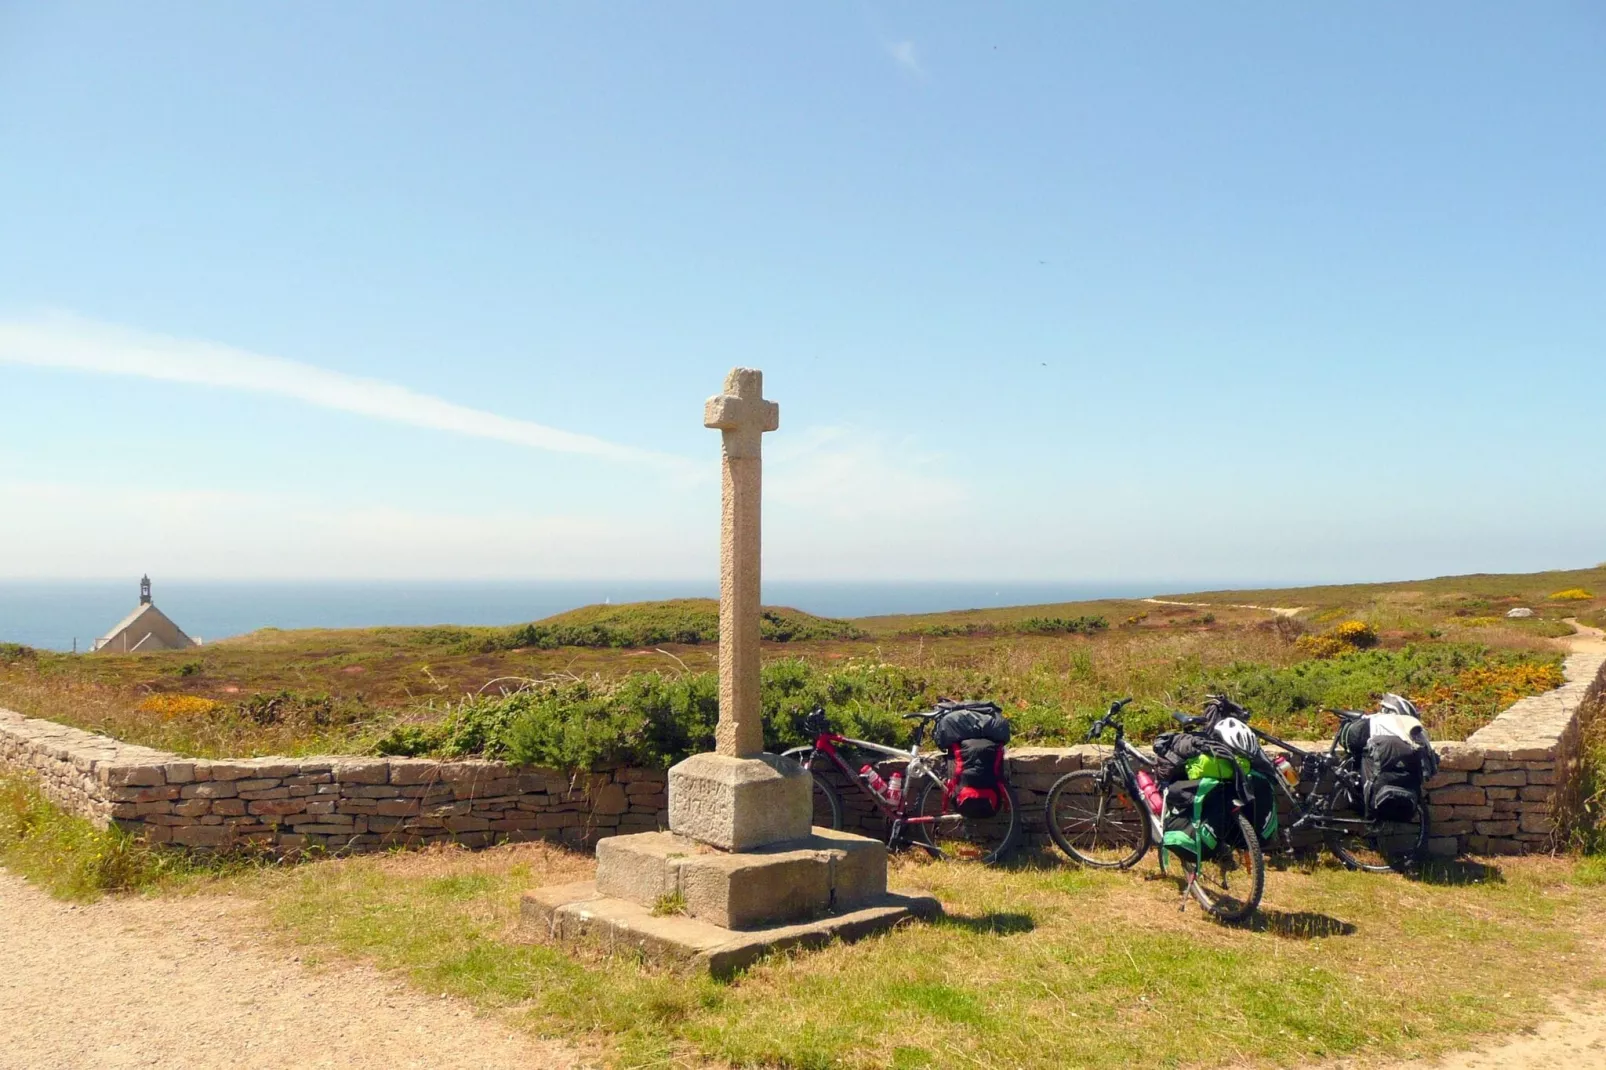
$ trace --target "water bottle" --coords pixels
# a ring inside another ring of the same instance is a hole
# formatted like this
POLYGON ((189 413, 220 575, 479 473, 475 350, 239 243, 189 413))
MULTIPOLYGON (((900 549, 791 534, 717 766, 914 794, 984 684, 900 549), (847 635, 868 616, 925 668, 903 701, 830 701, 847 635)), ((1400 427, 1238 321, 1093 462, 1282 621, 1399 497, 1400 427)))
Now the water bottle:
POLYGON ((871 764, 867 763, 860 769, 860 776, 874 793, 885 798, 887 786, 886 782, 871 764))
POLYGON ((1135 776, 1144 801, 1154 815, 1159 815, 1162 810, 1162 794, 1155 779, 1148 770, 1140 769, 1135 776))
POLYGON ((1287 758, 1280 753, 1272 755, 1272 761, 1279 774, 1286 780, 1290 787, 1297 787, 1299 780, 1299 775, 1287 758))
POLYGON ((893 774, 888 784, 888 799, 893 805, 897 805, 901 800, 903 792, 904 778, 902 771, 898 771, 893 774))

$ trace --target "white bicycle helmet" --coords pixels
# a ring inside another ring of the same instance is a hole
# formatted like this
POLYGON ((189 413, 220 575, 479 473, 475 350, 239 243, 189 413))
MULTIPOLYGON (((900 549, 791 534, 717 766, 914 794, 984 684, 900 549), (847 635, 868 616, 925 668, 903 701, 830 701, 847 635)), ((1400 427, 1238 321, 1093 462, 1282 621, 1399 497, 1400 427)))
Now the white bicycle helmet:
POLYGON ((1213 727, 1213 732, 1217 738, 1235 751, 1248 756, 1255 756, 1261 749, 1253 731, 1242 721, 1236 718, 1225 717, 1218 720, 1213 727))
POLYGON ((1383 714, 1392 714, 1420 719, 1418 708, 1408 699, 1396 693, 1387 693, 1380 699, 1378 713, 1383 714))

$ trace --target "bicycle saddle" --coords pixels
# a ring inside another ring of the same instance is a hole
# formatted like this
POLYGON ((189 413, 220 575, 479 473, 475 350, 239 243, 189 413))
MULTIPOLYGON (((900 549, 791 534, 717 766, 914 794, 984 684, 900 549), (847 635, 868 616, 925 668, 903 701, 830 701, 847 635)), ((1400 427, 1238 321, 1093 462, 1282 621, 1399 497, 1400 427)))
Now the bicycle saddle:
POLYGON ((1175 720, 1186 726, 1195 726, 1205 724, 1207 719, 1201 716, 1187 714, 1180 711, 1173 711, 1172 715, 1175 720))
POLYGON ((929 711, 921 711, 902 714, 901 716, 906 719, 923 719, 930 720, 941 716, 949 710, 942 709, 929 711))

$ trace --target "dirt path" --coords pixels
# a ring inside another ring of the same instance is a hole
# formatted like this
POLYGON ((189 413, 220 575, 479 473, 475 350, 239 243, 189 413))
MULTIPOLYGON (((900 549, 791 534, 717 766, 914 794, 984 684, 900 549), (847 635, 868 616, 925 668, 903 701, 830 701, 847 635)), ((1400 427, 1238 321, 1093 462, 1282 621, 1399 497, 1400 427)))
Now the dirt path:
POLYGON ((1606 1067, 1606 1003, 1568 1005, 1564 1017, 1542 1023, 1531 1033, 1471 1051, 1456 1053, 1431 1062, 1421 1061, 1389 1063, 1385 1070, 1578 1070, 1606 1067))
POLYGON ((1279 616, 1292 617, 1308 607, 1278 607, 1242 604, 1203 603, 1166 600, 1151 597, 1142 599, 1144 602, 1161 605, 1170 605, 1200 608, 1237 608, 1253 610, 1267 611, 1279 616))
POLYGON ((360 1070, 419 1068, 451 1070, 544 1070, 580 1066, 574 1053, 558 1044, 525 1037, 453 1000, 430 998, 370 969, 345 967, 313 972, 285 953, 263 947, 247 901, 224 898, 126 899, 79 907, 54 901, 12 875, 0 871, 0 1069, 9 1070, 146 1067, 213 1068, 339 1067, 360 1070))
POLYGON ((1578 634, 1562 640, 1574 653, 1606 653, 1606 631, 1587 625, 1582 624, 1575 618, 1565 618, 1565 622, 1577 629, 1578 634))

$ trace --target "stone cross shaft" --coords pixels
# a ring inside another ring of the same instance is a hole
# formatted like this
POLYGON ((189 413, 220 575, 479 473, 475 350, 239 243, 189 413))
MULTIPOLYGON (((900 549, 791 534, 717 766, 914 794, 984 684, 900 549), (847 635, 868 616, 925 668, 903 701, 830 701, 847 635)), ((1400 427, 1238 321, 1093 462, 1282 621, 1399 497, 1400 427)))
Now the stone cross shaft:
POLYGON ((763 752, 760 698, 761 434, 778 429, 778 405, 762 398, 762 371, 736 367, 727 376, 723 393, 706 401, 705 426, 722 431, 722 518, 719 658, 719 717, 715 753, 732 757, 750 757, 763 752))

